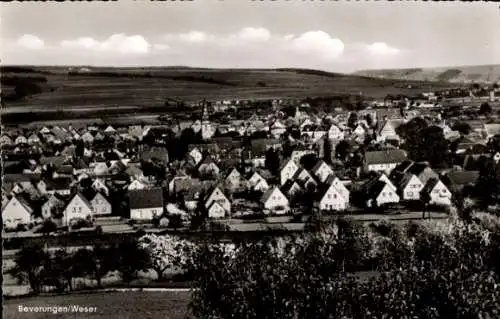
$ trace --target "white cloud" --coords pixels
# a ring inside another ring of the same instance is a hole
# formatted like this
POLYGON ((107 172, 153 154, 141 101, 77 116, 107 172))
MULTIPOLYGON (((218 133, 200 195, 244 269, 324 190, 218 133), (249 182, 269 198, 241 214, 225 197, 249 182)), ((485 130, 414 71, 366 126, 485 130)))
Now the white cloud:
POLYGON ((368 46, 368 50, 371 54, 380 55, 395 55, 401 52, 400 51, 400 50, 394 47, 392 47, 383 42, 376 42, 369 45, 368 46))
POLYGON ((28 34, 26 34, 22 36, 17 40, 17 44, 25 48, 32 49, 40 49, 44 48, 45 44, 43 40, 36 36, 28 34))
POLYGON ((262 28, 247 27, 242 29, 236 34, 233 36, 235 37, 242 40, 249 41, 267 41, 271 38, 271 34, 269 30, 262 28))
POLYGON ((325 59, 335 59, 339 57, 343 54, 345 46, 343 42, 339 39, 333 38, 327 33, 323 31, 308 31, 297 37, 289 36, 285 37, 285 40, 290 41, 292 45, 293 50, 300 53, 309 54, 314 54, 321 57, 325 59))
POLYGON ((199 43, 207 41, 211 36, 203 32, 197 31, 189 31, 191 32, 181 34, 179 35, 179 39, 186 42, 195 43, 199 43))
POLYGON ((120 53, 125 54, 144 54, 149 53, 152 46, 142 35, 136 35, 128 36, 124 34, 114 34, 103 41, 99 41, 89 37, 84 37, 73 40, 65 40, 60 43, 62 47, 76 49, 85 49, 97 51, 103 51, 120 53))

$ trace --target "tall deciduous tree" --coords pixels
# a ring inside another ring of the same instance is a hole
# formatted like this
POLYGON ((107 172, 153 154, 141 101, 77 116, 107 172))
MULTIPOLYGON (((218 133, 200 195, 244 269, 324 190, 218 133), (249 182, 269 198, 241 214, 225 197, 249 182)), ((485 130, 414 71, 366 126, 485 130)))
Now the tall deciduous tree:
POLYGON ((34 293, 39 293, 42 285, 42 279, 41 275, 44 268, 50 260, 50 256, 38 245, 24 247, 17 253, 14 259, 15 266, 7 271, 21 283, 28 282, 34 293))
POLYGON ((145 235, 139 239, 139 245, 148 252, 150 260, 151 266, 156 273, 159 281, 163 280, 166 270, 173 270, 177 268, 185 269, 189 261, 189 257, 191 256, 190 251, 193 247, 188 241, 183 240, 176 236, 165 235, 159 236, 153 235, 145 235))

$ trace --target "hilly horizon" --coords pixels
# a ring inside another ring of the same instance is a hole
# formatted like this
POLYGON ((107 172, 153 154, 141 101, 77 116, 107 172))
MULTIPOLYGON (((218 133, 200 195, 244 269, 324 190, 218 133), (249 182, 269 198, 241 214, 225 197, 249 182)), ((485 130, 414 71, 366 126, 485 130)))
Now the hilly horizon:
POLYGON ((300 98, 349 94, 362 95, 373 98, 382 98, 388 94, 397 94, 414 95, 430 90, 450 87, 449 83, 382 79, 373 78, 362 76, 307 69, 290 68, 270 69, 228 69, 177 67, 123 67, 119 68, 83 66, 74 67, 52 66, 0 66, 3 103, 5 107, 20 107, 37 109, 95 106, 161 106, 169 99, 189 101, 205 99, 209 100, 222 99, 253 99, 300 98))
POLYGON ((361 70, 351 73, 352 75, 374 77, 372 78, 401 80, 414 81, 435 81, 461 84, 470 83, 496 83, 500 82, 500 64, 491 64, 489 65, 485 65, 446 67, 412 68, 386 69, 379 69, 361 70))

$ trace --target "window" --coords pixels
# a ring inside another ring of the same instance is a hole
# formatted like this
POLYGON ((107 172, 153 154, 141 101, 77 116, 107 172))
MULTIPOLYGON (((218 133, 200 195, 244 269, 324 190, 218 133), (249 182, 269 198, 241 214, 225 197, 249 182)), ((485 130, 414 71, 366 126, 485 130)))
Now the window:
POLYGON ((83 212, 82 211, 82 207, 79 207, 78 210, 79 213, 83 212))

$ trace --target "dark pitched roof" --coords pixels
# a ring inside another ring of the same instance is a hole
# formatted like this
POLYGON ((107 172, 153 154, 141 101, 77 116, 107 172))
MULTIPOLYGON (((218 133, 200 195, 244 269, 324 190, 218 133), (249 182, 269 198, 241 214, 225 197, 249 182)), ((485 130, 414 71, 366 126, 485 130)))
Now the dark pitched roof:
POLYGON ((366 195, 370 198, 378 196, 383 189, 387 184, 383 181, 377 181, 369 187, 366 192, 366 195))
POLYGON ((397 149, 395 150, 390 150, 378 151, 366 152, 365 155, 366 165, 380 164, 393 163, 398 163, 403 162, 406 158, 406 153, 402 150, 397 149))
POLYGON ((164 147, 153 146, 148 150, 141 152, 140 157, 141 159, 146 161, 154 159, 159 160, 164 162, 168 162, 169 158, 168 154, 168 150, 164 147))
POLYGON ((152 208, 159 207, 163 207, 163 192, 162 188, 154 188, 150 189, 132 190, 128 192, 129 197, 130 209, 152 208))
POLYGON ((449 181, 452 185, 471 185, 476 183, 479 177, 479 171, 452 171, 448 173, 447 172, 446 176, 449 181))
POLYGON ((40 174, 5 174, 4 173, 2 182, 5 183, 30 182, 28 181, 38 181, 42 178, 40 174))
POLYGON ((41 165, 48 165, 50 164, 56 167, 62 166, 66 162, 66 158, 63 156, 54 156, 48 157, 42 156, 39 161, 41 165))
POLYGON ((430 193, 433 189, 440 181, 438 178, 432 178, 428 180, 428 181, 422 190, 421 193, 430 193))
POLYGON ((47 190, 64 190, 69 189, 73 180, 72 178, 60 177, 61 178, 48 179, 44 181, 47 186, 47 190))

